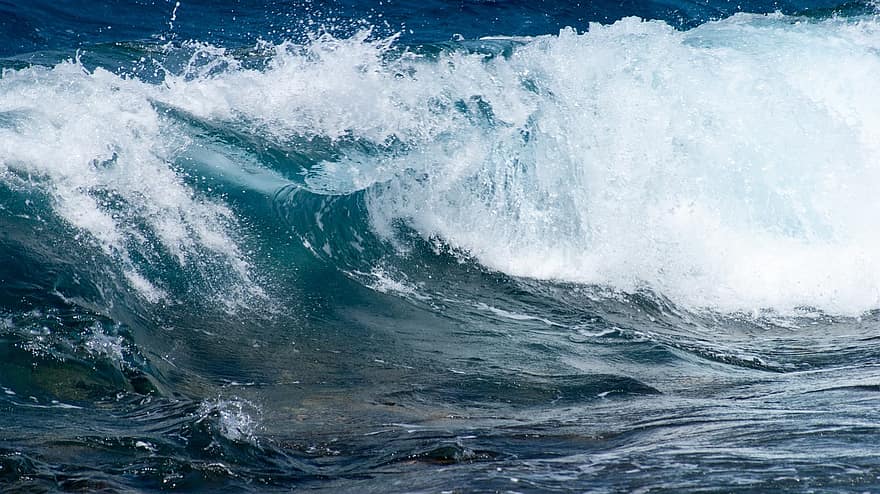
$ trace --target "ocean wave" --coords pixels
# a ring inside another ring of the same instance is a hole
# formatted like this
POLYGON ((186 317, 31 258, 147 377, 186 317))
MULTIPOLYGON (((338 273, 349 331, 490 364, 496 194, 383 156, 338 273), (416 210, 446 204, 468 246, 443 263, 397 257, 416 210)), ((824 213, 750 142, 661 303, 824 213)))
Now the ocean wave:
POLYGON ((345 40, 322 34, 305 44, 265 42, 246 54, 196 42, 166 49, 188 54, 185 62, 152 82, 75 62, 5 71, 0 82, 1 181, 8 187, 42 190, 51 200, 51 210, 121 266, 130 286, 151 303, 169 299, 168 267, 236 287, 234 301, 263 296, 242 226, 251 222, 227 194, 219 194, 201 179, 208 173, 228 188, 252 190, 272 202, 306 249, 350 272, 372 272, 381 258, 407 255, 402 235, 414 234, 512 276, 604 286, 623 292, 652 291, 685 307, 730 312, 770 309, 784 314, 804 307, 853 316, 880 306, 880 238, 872 224, 880 205, 872 186, 880 176, 880 104, 868 98, 880 79, 880 24, 871 16, 817 20, 789 16, 741 14, 681 32, 662 22, 629 18, 580 33, 568 28, 553 36, 490 39, 408 47, 365 31, 345 40))

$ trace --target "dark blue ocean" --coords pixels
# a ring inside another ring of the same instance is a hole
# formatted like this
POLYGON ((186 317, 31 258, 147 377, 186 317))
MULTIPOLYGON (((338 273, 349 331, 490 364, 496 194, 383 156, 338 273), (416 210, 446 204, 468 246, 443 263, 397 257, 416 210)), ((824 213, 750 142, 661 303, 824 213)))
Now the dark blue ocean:
POLYGON ((878 492, 880 485, 880 19, 874 1, 664 0, 651 1, 397 0, 334 2, 223 0, 0 1, 0 492, 349 492, 353 493, 554 492, 878 492))

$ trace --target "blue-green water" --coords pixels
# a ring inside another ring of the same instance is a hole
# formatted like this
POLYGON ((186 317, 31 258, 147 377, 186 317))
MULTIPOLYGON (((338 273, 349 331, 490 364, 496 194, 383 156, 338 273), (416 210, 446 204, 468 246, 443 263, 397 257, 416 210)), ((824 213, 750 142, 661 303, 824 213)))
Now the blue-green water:
POLYGON ((12 492, 286 491, 381 492, 869 492, 880 489, 880 450, 876 446, 880 397, 880 237, 876 230, 880 168, 880 25, 872 3, 729 2, 443 2, 323 3, 226 1, 0 2, 0 473, 0 490, 12 492))

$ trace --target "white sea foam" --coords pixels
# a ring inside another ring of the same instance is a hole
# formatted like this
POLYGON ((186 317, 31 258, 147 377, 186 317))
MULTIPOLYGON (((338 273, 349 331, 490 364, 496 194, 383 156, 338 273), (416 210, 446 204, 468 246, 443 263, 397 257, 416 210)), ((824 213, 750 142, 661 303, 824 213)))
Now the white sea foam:
POLYGON ((221 49, 204 46, 184 74, 169 75, 162 85, 149 85, 98 70, 88 74, 77 63, 5 73, 0 85, 0 111, 17 123, 0 127, 0 152, 5 166, 48 178, 61 215, 121 256, 138 237, 92 191, 99 187, 119 194, 184 266, 197 245, 242 260, 225 226, 232 213, 222 204, 195 198, 168 163, 187 139, 174 135, 149 102, 156 100, 207 120, 236 126, 280 142, 292 137, 320 138, 340 147, 340 157, 316 165, 306 180, 315 190, 338 194, 366 188, 374 230, 390 239, 395 222, 403 219, 426 237, 436 237, 494 269, 514 275, 604 285, 625 291, 648 288, 688 307, 735 311, 769 308, 785 313, 803 305, 846 315, 880 307, 880 231, 873 225, 880 212, 880 99, 880 25, 875 19, 808 21, 780 16, 739 15, 680 33, 663 23, 628 18, 609 26, 592 25, 586 34, 564 29, 559 35, 509 41, 518 45, 508 58, 456 51, 433 56, 390 52, 393 39, 371 40, 368 32, 343 41, 324 35, 305 47, 282 42, 264 68, 246 69, 221 49), (373 143, 373 148, 344 147, 353 141, 373 143))
POLYGON ((367 32, 345 41, 322 36, 305 48, 282 43, 265 70, 235 69, 218 75, 170 78, 166 99, 203 118, 241 122, 282 141, 287 135, 370 141, 380 146, 395 141, 404 143, 407 152, 348 153, 338 160, 322 163, 310 178, 317 191, 343 193, 372 186, 368 198, 374 229, 390 238, 396 220, 405 219, 426 237, 438 237, 490 267, 515 275, 605 285, 624 291, 650 288, 686 306, 731 311, 771 308, 783 313, 804 305, 849 315, 880 306, 880 236, 873 224, 880 210, 880 101, 870 96, 880 90, 880 31, 875 19, 806 21, 780 16, 739 15, 685 32, 676 31, 664 23, 628 18, 609 26, 593 25, 585 35, 566 29, 556 36, 510 41, 522 44, 507 58, 453 51, 433 59, 412 54, 388 55, 388 40, 369 41, 367 32))
POLYGON ((353 275, 360 277, 366 277, 372 280, 367 286, 381 293, 392 293, 422 301, 429 301, 431 297, 420 292, 418 287, 411 282, 403 275, 399 273, 393 274, 389 273, 385 268, 376 266, 368 273, 354 272, 353 275))
POLYGON ((95 357, 106 358, 112 361, 117 367, 122 368, 126 365, 125 358, 125 354, 127 350, 124 338, 121 336, 113 336, 109 335, 101 329, 99 325, 96 325, 85 339, 84 346, 87 352, 95 357))
POLYGON ((4 118, 0 130, 0 171, 0 180, 28 176, 34 186, 41 187, 52 197, 57 214, 73 226, 87 233, 106 253, 119 262, 130 285, 151 302, 160 302, 168 295, 131 260, 133 250, 150 259, 162 250, 184 268, 204 265, 206 255, 213 256, 241 281, 232 283, 253 290, 247 261, 230 235, 233 220, 231 211, 221 203, 201 198, 186 184, 171 162, 178 150, 187 144, 187 137, 174 134, 174 127, 162 118, 151 102, 155 87, 136 80, 123 78, 100 68, 90 72, 77 62, 69 61, 51 68, 35 67, 17 71, 4 71, 0 80, 0 113, 4 118))
POLYGON ((246 400, 216 398, 218 399, 203 402, 198 411, 198 421, 215 418, 221 434, 229 440, 257 444, 257 432, 260 426, 256 416, 260 413, 260 409, 254 404, 246 400))
MULTIPOLYGON (((488 266, 514 275, 608 285, 623 291, 648 287, 686 306, 732 311, 772 308, 784 313, 802 305, 852 315, 880 306, 880 235, 873 222, 880 212, 880 102, 871 96, 880 88, 880 32, 875 21, 800 23, 781 17, 739 16, 682 33, 660 23, 627 19, 608 27, 593 26, 587 35, 564 30, 559 37, 536 40, 518 50, 509 60, 495 59, 477 68, 445 59, 446 77, 471 81, 470 98, 477 96, 493 108, 495 124, 487 131, 475 125, 415 159, 428 176, 391 181, 370 194, 370 204, 377 229, 388 232, 395 218, 407 218, 424 236, 438 236, 488 266)), ((456 93, 467 102, 468 92, 456 93)))

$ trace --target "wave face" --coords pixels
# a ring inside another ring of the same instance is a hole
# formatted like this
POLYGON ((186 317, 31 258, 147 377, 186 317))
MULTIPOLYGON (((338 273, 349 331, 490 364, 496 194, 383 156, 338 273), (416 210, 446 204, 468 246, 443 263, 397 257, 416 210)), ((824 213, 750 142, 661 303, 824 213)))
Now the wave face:
MULTIPOLYGON (((420 176, 386 181, 369 192, 371 216, 378 229, 404 217, 425 237, 435 236, 490 267, 512 275, 606 285, 628 292, 645 287, 690 307, 708 307, 724 311, 772 308, 784 312, 801 305, 849 315, 877 308, 880 280, 876 252, 880 251, 873 218, 880 207, 873 185, 878 178, 880 124, 877 103, 864 100, 880 74, 878 26, 872 21, 858 23, 836 20, 813 24, 743 15, 681 33, 662 23, 629 19, 579 35, 565 30, 557 37, 529 41, 508 57, 485 62, 478 56, 451 55, 416 69, 417 90, 394 90, 386 101, 372 96, 365 99, 405 110, 404 128, 395 120, 392 133, 413 150, 385 168, 406 169, 420 176), (424 94, 422 81, 437 85, 424 94)), ((355 123, 349 127, 355 136, 374 139, 387 131, 381 118, 373 118, 365 132, 355 123)), ((360 114, 390 113, 371 108, 360 114)), ((383 80, 383 88, 400 86, 383 80)))
POLYGON ((155 97, 200 119, 252 129, 278 146, 295 139, 321 141, 305 175, 305 188, 320 194, 343 195, 365 190, 372 229, 387 238, 398 220, 489 267, 511 275, 609 286, 625 293, 647 288, 689 308, 709 308, 727 312, 772 309, 785 313, 801 306, 850 315, 877 308, 880 285, 877 253, 880 242, 872 221, 880 206, 872 185, 878 179, 880 125, 877 104, 865 97, 880 73, 878 25, 872 19, 801 22, 782 16, 739 15, 680 33, 662 22, 631 18, 581 34, 565 29, 557 36, 529 39, 493 39, 432 55, 391 50, 391 40, 366 41, 367 32, 346 40, 324 36, 306 47, 284 44, 267 48, 272 52, 265 68, 244 69, 219 53, 201 72, 219 63, 230 66, 206 77, 203 72, 171 78, 155 97))
POLYGON ((0 5, 0 230, 0 484, 24 491, 287 491, 295 487, 336 492, 511 490, 530 492, 719 490, 820 491, 874 490, 880 464, 870 452, 876 422, 880 249, 875 219, 880 213, 880 108, 880 24, 873 4, 823 5, 817 2, 730 5, 648 2, 641 5, 461 2, 251 4, 242 2, 145 2, 88 8, 83 3, 0 5))

